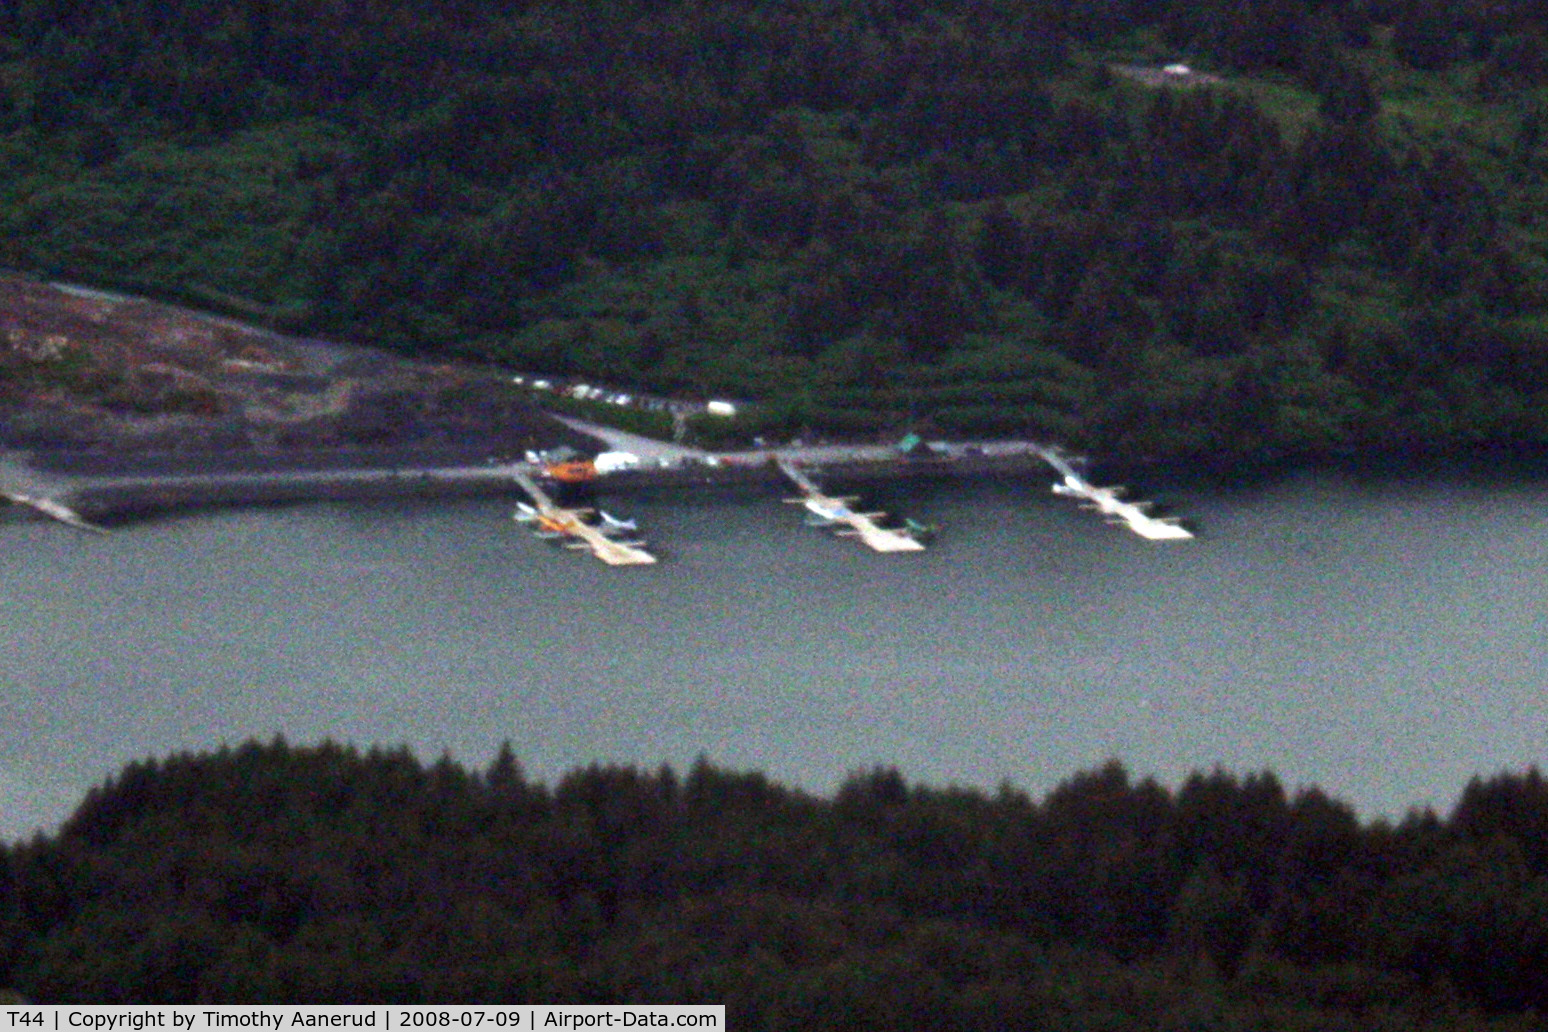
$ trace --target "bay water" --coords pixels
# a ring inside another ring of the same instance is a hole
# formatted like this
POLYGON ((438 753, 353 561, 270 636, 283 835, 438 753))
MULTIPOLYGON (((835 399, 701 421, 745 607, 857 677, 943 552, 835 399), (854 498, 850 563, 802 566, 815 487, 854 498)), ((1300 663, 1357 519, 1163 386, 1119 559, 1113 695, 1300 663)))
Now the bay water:
POLYGON ((940 539, 923 555, 884 556, 802 524, 799 510, 764 490, 672 492, 604 502, 638 521, 660 564, 619 570, 537 540, 509 519, 510 503, 496 500, 299 506, 186 514, 125 526, 102 538, 39 521, 0 522, 0 840, 56 828, 88 790, 134 759, 268 738, 397 746, 482 767, 508 738, 526 774, 547 781, 591 762, 686 768, 699 756, 825 795, 856 769, 895 765, 910 781, 1045 792, 1073 774, 1116 757, 1133 773, 1174 785, 1194 769, 1273 770, 1291 787, 1314 784, 1372 817, 1450 805, 1470 777, 1548 761, 1548 480, 1533 476, 1374 479, 1319 472, 1241 486, 1175 485, 1169 493, 1200 530, 1193 542, 1147 543, 1048 493, 1044 479, 867 486, 867 502, 941 524, 940 539))

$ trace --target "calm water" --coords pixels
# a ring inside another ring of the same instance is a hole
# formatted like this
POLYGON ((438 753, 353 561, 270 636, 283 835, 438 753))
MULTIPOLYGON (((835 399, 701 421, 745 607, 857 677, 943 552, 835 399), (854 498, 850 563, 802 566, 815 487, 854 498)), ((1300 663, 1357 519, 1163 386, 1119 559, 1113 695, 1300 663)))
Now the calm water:
POLYGON ((1176 498, 1203 529, 1199 541, 1156 546, 1104 525, 1033 482, 870 492, 871 498, 944 524, 942 540, 924 556, 883 557, 806 527, 771 495, 687 495, 618 501, 616 508, 639 518, 663 564, 619 571, 535 540, 508 521, 506 502, 236 511, 163 520, 97 538, 41 523, 0 523, 0 838, 56 825, 88 789, 132 759, 260 737, 396 744, 482 766, 508 737, 527 771, 545 780, 591 760, 686 766, 699 754, 825 793, 856 767, 894 763, 911 779, 992 787, 1004 779, 1037 793, 1111 756, 1171 784, 1194 768, 1275 769, 1290 785, 1316 783, 1371 816, 1451 803, 1469 776, 1548 761, 1548 482, 1375 484, 1320 474, 1232 492, 1191 489, 1176 498))

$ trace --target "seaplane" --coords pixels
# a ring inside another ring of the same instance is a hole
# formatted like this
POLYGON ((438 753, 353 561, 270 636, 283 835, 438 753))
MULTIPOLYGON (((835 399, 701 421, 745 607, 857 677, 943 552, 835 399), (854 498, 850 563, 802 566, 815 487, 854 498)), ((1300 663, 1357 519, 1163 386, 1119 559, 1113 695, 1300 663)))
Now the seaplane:
POLYGON ((1125 488, 1120 485, 1099 487, 1090 482, 1076 470, 1073 464, 1058 452, 1048 449, 1038 449, 1043 458, 1061 474, 1062 479, 1051 486, 1053 494, 1080 499, 1082 508, 1098 511, 1110 525, 1125 525, 1135 533, 1149 540, 1174 540, 1191 539, 1194 535, 1174 517, 1153 517, 1149 511, 1153 505, 1148 501, 1124 501, 1125 488))
POLYGON ((857 538, 877 552, 903 552, 924 550, 924 543, 906 529, 883 528, 876 522, 888 515, 883 512, 856 512, 848 507, 858 499, 852 496, 828 496, 793 463, 780 459, 779 466, 801 491, 801 497, 785 499, 788 504, 800 504, 806 509, 805 522, 811 526, 835 528, 836 535, 857 538))

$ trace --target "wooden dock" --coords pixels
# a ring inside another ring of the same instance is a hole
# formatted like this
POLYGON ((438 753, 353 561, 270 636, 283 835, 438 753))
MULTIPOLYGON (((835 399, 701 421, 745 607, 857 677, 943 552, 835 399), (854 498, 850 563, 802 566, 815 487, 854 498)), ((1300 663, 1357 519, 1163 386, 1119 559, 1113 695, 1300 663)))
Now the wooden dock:
POLYGON ((1098 487, 1087 481, 1064 456, 1054 449, 1039 447, 1037 453, 1063 477, 1052 486, 1053 493, 1081 500, 1082 507, 1100 512, 1108 523, 1125 526, 1139 536, 1154 541, 1191 539, 1195 536, 1174 517, 1153 517, 1148 511, 1151 503, 1125 501, 1120 496, 1123 489, 1119 487, 1098 487))
POLYGON ((584 522, 585 510, 567 508, 559 505, 535 480, 529 470, 514 466, 510 471, 512 478, 529 495, 535 508, 535 521, 540 529, 564 537, 568 546, 586 549, 603 562, 615 566, 655 564, 656 557, 637 544, 617 541, 609 537, 598 527, 584 522))
POLYGON ((849 508, 847 499, 828 496, 793 463, 781 458, 778 463, 780 469, 802 493, 802 497, 786 500, 793 504, 800 504, 825 525, 838 525, 836 532, 839 536, 854 537, 877 552, 890 553, 923 551, 926 546, 908 532, 880 527, 875 521, 886 514, 880 513, 858 513, 849 508))

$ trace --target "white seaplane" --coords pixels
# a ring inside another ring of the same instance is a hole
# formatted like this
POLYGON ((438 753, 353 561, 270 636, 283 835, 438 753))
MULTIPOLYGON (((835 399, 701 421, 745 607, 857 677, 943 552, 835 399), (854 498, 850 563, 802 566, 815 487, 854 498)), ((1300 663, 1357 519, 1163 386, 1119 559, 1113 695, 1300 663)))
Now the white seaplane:
POLYGON ((1051 490, 1058 495, 1080 499, 1082 507, 1100 512, 1109 524, 1124 525, 1140 536, 1150 540, 1174 540, 1191 539, 1194 535, 1174 517, 1156 517, 1149 514, 1152 503, 1144 501, 1127 501, 1122 498, 1125 489, 1121 486, 1098 487, 1086 480, 1063 455, 1049 449, 1038 449, 1041 455, 1063 478, 1052 485, 1051 490))

